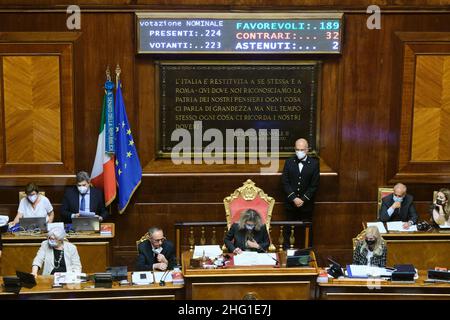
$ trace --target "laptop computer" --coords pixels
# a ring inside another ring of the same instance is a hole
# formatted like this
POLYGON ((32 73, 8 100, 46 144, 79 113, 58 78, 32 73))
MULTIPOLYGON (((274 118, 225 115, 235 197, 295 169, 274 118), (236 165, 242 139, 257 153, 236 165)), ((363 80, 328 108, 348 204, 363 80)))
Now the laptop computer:
POLYGON ((76 232, 85 231, 89 231, 100 232, 100 225, 99 218, 97 217, 80 217, 76 218, 72 218, 72 229, 76 232))
POLYGON ((112 275, 113 280, 119 281, 122 280, 127 280, 128 276, 128 267, 126 266, 115 266, 113 267, 107 267, 106 269, 106 273, 111 273, 112 275))
POLYGON ((34 276, 30 273, 18 271, 16 271, 16 275, 20 280, 22 286, 28 288, 32 288, 36 285, 36 281, 34 276))
POLYGON ((298 250, 293 251, 291 255, 289 251, 288 252, 286 266, 289 267, 305 266, 309 266, 309 262, 311 261, 310 255, 310 251, 312 250, 311 246, 310 248, 306 248, 298 250))
POLYGON ((450 271, 446 271, 434 270, 430 269, 429 271, 428 269, 428 279, 438 280, 448 282, 450 282, 450 271))
POLYGON ((3 283, 4 291, 7 292, 18 294, 22 288, 20 279, 16 276, 3 276, 3 283))
POLYGON ((27 231, 34 231, 47 232, 47 224, 46 217, 29 217, 25 218, 21 218, 19 219, 19 223, 21 228, 27 231))
POLYGON ((329 257, 329 258, 326 259, 330 262, 330 266, 328 270, 328 274, 332 276, 333 278, 337 278, 341 276, 344 276, 344 274, 342 270, 342 266, 338 263, 329 257))

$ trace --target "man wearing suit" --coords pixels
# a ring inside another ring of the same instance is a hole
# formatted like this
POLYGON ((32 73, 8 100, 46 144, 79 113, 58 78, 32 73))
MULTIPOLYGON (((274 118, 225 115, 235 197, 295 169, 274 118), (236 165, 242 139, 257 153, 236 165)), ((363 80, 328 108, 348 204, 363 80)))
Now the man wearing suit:
POLYGON ((90 178, 87 172, 81 171, 77 173, 76 179, 77 185, 67 188, 64 195, 62 203, 62 220, 66 223, 72 223, 72 218, 80 216, 80 212, 94 212, 95 216, 99 217, 100 222, 108 217, 108 211, 105 209, 103 192, 100 190, 90 186, 90 178))
MULTIPOLYGON (((312 221, 315 194, 319 185, 320 175, 319 160, 306 155, 309 149, 307 140, 300 138, 295 143, 295 150, 296 156, 286 160, 281 178, 284 191, 286 196, 285 201, 285 213, 288 220, 312 221)), ((289 243, 289 228, 285 228, 284 233, 284 239, 285 248, 289 243)))
POLYGON ((176 261, 174 245, 169 241, 165 239, 162 229, 155 227, 148 229, 149 239, 139 244, 138 249, 139 256, 138 256, 136 264, 136 270, 139 271, 163 270, 172 269, 176 265, 176 261))
POLYGON ((407 189, 405 185, 401 183, 399 183, 394 186, 394 193, 387 196, 382 199, 382 204, 379 213, 379 220, 383 222, 392 221, 404 221, 403 228, 408 229, 412 225, 417 223, 418 215, 413 202, 413 197, 406 193, 407 189))

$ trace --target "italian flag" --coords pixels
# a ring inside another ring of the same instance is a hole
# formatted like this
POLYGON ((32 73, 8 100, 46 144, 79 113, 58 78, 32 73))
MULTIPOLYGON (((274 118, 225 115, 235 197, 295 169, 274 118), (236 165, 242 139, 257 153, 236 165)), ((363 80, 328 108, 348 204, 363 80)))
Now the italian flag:
POLYGON ((105 205, 109 206, 116 196, 116 182, 114 162, 114 155, 105 152, 106 126, 105 127, 106 107, 106 93, 103 99, 102 114, 97 145, 96 155, 91 174, 91 183, 96 187, 103 189, 105 200, 105 205))

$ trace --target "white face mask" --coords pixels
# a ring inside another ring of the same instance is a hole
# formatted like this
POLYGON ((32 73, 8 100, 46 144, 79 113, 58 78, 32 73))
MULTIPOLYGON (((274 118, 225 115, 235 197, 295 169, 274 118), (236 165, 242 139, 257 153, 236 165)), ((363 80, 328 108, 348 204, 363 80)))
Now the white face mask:
POLYGON ((48 243, 50 247, 54 248, 57 247, 58 243, 56 240, 48 239, 48 243))
POLYGON ((152 251, 156 254, 160 254, 163 248, 161 247, 157 248, 152 248, 152 251))
POLYGON ((78 191, 82 194, 86 194, 88 190, 88 187, 84 186, 78 186, 78 191))
POLYGON ((37 195, 35 194, 33 195, 28 195, 27 197, 30 202, 33 203, 37 200, 37 195))
POLYGON ((304 158, 306 155, 307 154, 303 151, 295 151, 296 154, 298 159, 300 160, 304 158))

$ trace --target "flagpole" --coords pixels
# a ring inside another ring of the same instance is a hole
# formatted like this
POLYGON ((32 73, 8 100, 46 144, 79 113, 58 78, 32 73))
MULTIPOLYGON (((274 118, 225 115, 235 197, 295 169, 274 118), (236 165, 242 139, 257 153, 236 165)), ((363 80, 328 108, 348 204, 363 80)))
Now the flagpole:
POLYGON ((119 84, 120 77, 121 71, 121 69, 118 63, 115 70, 116 76, 116 88, 118 88, 119 84))
POLYGON ((106 73, 106 77, 107 81, 112 81, 111 78, 110 66, 108 65, 105 72, 106 73))

